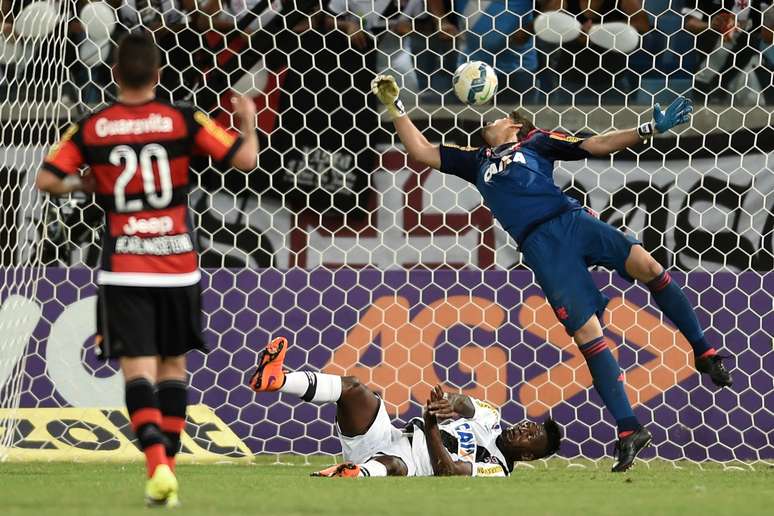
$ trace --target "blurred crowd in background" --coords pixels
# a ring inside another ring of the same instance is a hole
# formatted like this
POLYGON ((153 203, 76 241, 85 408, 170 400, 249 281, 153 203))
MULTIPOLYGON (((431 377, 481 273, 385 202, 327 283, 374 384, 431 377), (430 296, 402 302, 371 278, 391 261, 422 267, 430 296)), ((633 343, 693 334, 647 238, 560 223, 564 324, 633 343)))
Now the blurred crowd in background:
MULTIPOLYGON (((108 0, 104 2, 65 2, 81 13, 89 3, 110 5, 109 35, 99 42, 75 11, 62 15, 68 38, 65 100, 88 105, 101 102, 111 90, 110 49, 123 32, 144 28, 154 32, 167 60, 162 84, 175 99, 188 98, 207 85, 208 71, 224 63, 223 50, 231 48, 232 57, 239 53, 240 44, 265 53, 279 49, 289 55, 298 50, 314 54, 317 48, 305 48, 302 35, 312 30, 323 38, 315 42, 327 48, 326 37, 347 37, 349 46, 363 55, 362 67, 371 72, 390 70, 424 102, 455 103, 454 95, 449 95, 454 68, 469 59, 491 63, 500 77, 500 97, 525 104, 598 104, 650 103, 668 94, 687 93, 698 103, 737 103, 741 105, 769 105, 774 102, 772 33, 774 12, 766 0, 499 0, 199 0, 108 0), (559 42, 538 35, 536 17, 559 10, 576 21, 581 31, 559 42), (591 36, 598 24, 627 24, 637 37, 636 48, 626 51, 596 43, 591 36), (262 39, 271 43, 263 46, 249 42, 262 39)), ((13 60, 9 44, 20 39, 14 23, 31 0, 2 0, 3 44, 0 50, 0 87, 5 98, 13 99, 13 84, 26 74, 27 83, 53 72, 38 65, 41 59, 13 60)), ((91 24, 96 12, 106 12, 92 7, 87 13, 91 24)), ((27 45, 28 54, 46 50, 27 45)), ((275 67, 288 66, 275 58, 275 67)), ((271 67, 269 58, 260 62, 271 67)))
MULTIPOLYGON (((469 59, 491 63, 499 75, 498 107, 509 109, 519 104, 534 114, 546 106, 562 111, 573 105, 591 114, 599 107, 611 114, 624 104, 638 111, 654 102, 669 103, 677 94, 686 94, 725 118, 728 105, 745 114, 757 106, 774 106, 772 30, 774 11, 764 0, 509 0, 143 0, 64 1, 0 0, 2 31, 0 38, 0 113, 4 143, 27 147, 53 140, 56 129, 114 99, 117 92, 111 76, 112 49, 125 32, 150 30, 161 48, 164 65, 158 90, 159 98, 191 102, 224 125, 235 124, 230 107, 234 92, 255 97, 262 151, 258 171, 221 173, 204 160, 191 161, 199 187, 191 200, 204 267, 273 266, 280 248, 293 248, 288 264, 305 263, 307 227, 324 227, 325 232, 366 230, 377 226, 378 188, 370 172, 387 166, 382 150, 393 138, 381 125, 370 83, 375 73, 394 73, 403 87, 402 99, 410 106, 416 102, 435 116, 432 127, 421 126, 428 139, 477 146, 479 119, 453 116, 437 106, 459 103, 451 90, 454 70, 469 59)), ((75 204, 66 199, 49 199, 39 230, 45 232, 42 264, 97 264, 102 212, 85 196, 75 204)), ((751 126, 747 119, 733 130, 721 125, 711 134, 679 141, 686 153, 706 149, 714 158, 725 153, 770 152, 769 127, 751 126)), ((633 181, 627 188, 611 187, 611 198, 624 194, 653 212, 659 240, 667 223, 664 193, 647 181, 633 181)), ((2 187, 19 183, 35 165, 17 164, 12 155, 0 169, 0 204, 6 208, 5 220, 14 220, 20 189, 2 187)), ((726 200, 731 211, 750 189, 730 190, 724 186, 720 183, 697 183, 696 204, 726 200)), ((569 192, 587 205, 587 193, 600 185, 580 190, 574 178, 569 192)), ((13 249, 14 232, 0 229, 0 249, 13 249)), ((698 249, 710 248, 717 235, 715 229, 696 240, 698 249)), ((659 164, 670 141, 648 149, 659 164)), ((752 171, 766 170, 764 164, 740 170, 748 185, 752 171)), ((728 249, 738 248, 736 228, 728 233, 728 249)), ((687 217, 677 216, 684 234, 693 234, 687 217)), ((755 251, 745 250, 739 262, 742 269, 755 251)), ((769 126, 765 112, 756 112, 754 119, 769 126)), ((396 233, 409 232, 416 223, 406 222, 396 233)), ((14 257, 6 252, 0 262, 11 263, 14 257)))

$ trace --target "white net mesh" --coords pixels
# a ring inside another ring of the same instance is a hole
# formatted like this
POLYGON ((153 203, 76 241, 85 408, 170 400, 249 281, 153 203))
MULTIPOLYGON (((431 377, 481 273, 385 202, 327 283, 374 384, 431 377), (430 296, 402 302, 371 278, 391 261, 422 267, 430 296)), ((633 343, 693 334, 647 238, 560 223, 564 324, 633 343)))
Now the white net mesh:
MULTIPOLYGON (((2 11, 3 35, 0 40, 0 116, 2 120, 0 138, 0 218, 2 225, 0 232, 0 298, 4 299, 0 312, 0 428, 8 429, 16 426, 27 356, 37 340, 31 337, 41 315, 40 306, 35 302, 37 281, 43 273, 39 258, 40 248, 37 237, 40 225, 41 200, 34 188, 34 169, 29 165, 42 160, 44 149, 55 143, 61 116, 59 99, 67 70, 62 66, 67 28, 58 22, 67 18, 66 6, 53 4, 19 17, 17 33, 4 30, 13 23, 9 2, 4 2, 2 11)), ((7 448, 15 443, 14 433, 0 430, 0 460, 5 457, 7 448)))
POLYGON ((3 269, 0 321, 0 439, 12 458, 68 458, 82 454, 103 459, 136 457, 125 417, 112 409, 123 405, 121 380, 113 365, 97 362, 93 350, 95 288, 91 269, 98 261, 102 214, 87 196, 48 200, 40 207, 31 191, 33 176, 57 129, 113 99, 110 51, 121 34, 144 27, 154 33, 165 62, 158 95, 191 102, 222 123, 232 125, 229 97, 236 91, 256 97, 262 148, 259 169, 248 175, 195 163, 197 185, 190 197, 202 253, 206 332, 211 353, 190 355, 192 405, 183 452, 223 458, 256 453, 339 453, 331 407, 319 408, 286 396, 253 395, 243 381, 270 336, 289 336, 287 367, 356 375, 384 396, 392 417, 405 421, 415 416, 435 383, 500 404, 505 421, 552 416, 566 429, 562 456, 597 459, 608 455, 615 428, 593 390, 585 362, 564 331, 507 234, 492 219, 472 185, 407 161, 368 90, 373 73, 391 70, 399 79, 411 116, 431 141, 478 145, 481 122, 518 107, 541 127, 583 134, 634 126, 649 116, 650 105, 687 93, 708 106, 699 108, 688 128, 656 138, 651 145, 604 160, 560 164, 555 172, 557 183, 612 225, 630 230, 684 286, 710 339, 735 357, 735 385, 720 393, 695 375, 689 345, 651 304, 647 290, 600 270, 593 277, 612 301, 605 315, 607 335, 621 364, 636 414, 653 430, 655 446, 646 456, 670 459, 759 461, 774 458, 773 363, 774 176, 771 172, 771 61, 768 4, 756 2, 727 5, 735 29, 705 5, 646 1, 643 10, 632 14, 592 2, 581 18, 592 44, 574 38, 558 45, 534 23, 537 7, 550 12, 555 1, 539 7, 530 2, 400 1, 210 1, 138 0, 131 2, 42 2, 60 15, 52 24, 25 22, 25 2, 3 2, 4 33, 0 81, 3 98, 0 250, 3 269), (451 71, 467 58, 491 62, 501 78, 495 105, 476 110, 458 104, 451 91, 451 71), (590 37, 599 22, 616 23, 616 38, 590 37), (626 38, 634 38, 636 49, 621 53, 626 38))

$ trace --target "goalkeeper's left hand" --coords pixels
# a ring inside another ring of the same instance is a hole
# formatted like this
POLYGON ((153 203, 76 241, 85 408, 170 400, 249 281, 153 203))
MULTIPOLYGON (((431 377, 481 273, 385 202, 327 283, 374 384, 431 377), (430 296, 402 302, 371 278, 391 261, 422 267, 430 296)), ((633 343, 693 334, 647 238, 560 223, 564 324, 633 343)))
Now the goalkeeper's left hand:
POLYGON ((378 75, 372 80, 371 85, 372 91, 386 108, 388 112, 393 119, 402 116, 406 114, 405 109, 399 97, 400 90, 395 79, 390 75, 378 75))
POLYGON ((693 105, 691 100, 684 96, 680 96, 672 102, 665 112, 661 110, 660 104, 656 104, 653 109, 653 119, 655 128, 658 133, 662 133, 689 121, 693 110, 693 105))

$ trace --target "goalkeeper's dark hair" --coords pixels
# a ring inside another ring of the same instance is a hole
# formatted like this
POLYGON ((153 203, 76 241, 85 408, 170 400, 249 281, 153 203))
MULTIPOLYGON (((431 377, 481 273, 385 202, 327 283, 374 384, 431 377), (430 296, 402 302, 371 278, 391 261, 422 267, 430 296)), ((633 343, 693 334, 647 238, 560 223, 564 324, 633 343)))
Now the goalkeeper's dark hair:
POLYGON ((520 140, 525 139, 529 133, 535 129, 535 126, 530 118, 519 110, 518 109, 514 109, 509 116, 514 123, 523 125, 519 131, 518 136, 520 140))
POLYGON ((158 48, 148 32, 135 32, 128 34, 121 38, 116 51, 116 62, 117 80, 124 86, 130 88, 143 88, 156 82, 160 65, 160 56, 158 48))
POLYGON ((548 419, 543 424, 547 437, 547 445, 545 457, 552 455, 558 452, 561 446, 562 432, 561 427, 552 419, 548 419))

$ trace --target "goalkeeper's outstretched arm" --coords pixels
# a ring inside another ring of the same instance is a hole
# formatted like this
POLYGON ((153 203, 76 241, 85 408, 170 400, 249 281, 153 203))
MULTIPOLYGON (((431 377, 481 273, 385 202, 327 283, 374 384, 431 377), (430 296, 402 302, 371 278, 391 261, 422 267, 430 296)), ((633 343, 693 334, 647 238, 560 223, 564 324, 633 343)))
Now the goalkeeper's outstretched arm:
POLYGON ((379 75, 372 82, 372 91, 386 108, 393 121, 396 131, 410 158, 429 167, 437 169, 441 166, 439 147, 430 143, 416 127, 407 115, 399 96, 399 88, 394 78, 389 75, 379 75))
POLYGON ((645 123, 634 129, 612 131, 591 137, 582 142, 580 146, 593 155, 602 157, 633 146, 652 137, 656 133, 662 133, 689 121, 693 108, 692 102, 687 97, 679 97, 672 102, 665 112, 661 110, 660 105, 656 104, 653 109, 653 120, 645 123))

